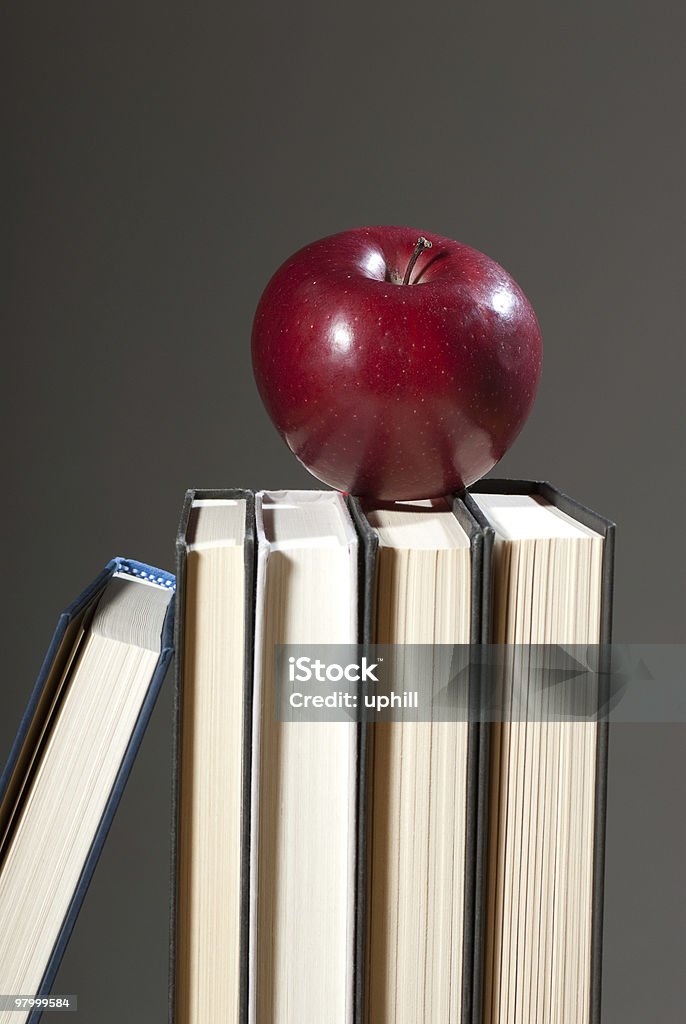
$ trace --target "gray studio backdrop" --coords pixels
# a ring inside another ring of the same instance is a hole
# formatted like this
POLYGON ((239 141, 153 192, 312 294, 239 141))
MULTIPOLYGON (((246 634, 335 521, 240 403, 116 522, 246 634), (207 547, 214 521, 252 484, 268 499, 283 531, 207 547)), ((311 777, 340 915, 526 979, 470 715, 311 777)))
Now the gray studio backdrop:
MULTIPOLYGON (((676 3, 516 4, 302 3, 263 5, 144 3, 92 4, 65 1, 4 5, 0 25, 2 92, 2 233, 3 639, 5 663, 0 703, 0 760, 5 756, 58 613, 115 552, 173 567, 173 533, 187 486, 314 486, 286 450, 261 409, 249 368, 251 315, 268 276, 291 251, 321 235, 365 223, 405 223, 460 239, 494 256, 519 280, 539 313, 545 344, 544 374, 535 412, 498 473, 546 478, 618 522, 615 637, 624 641, 683 641, 683 263, 682 15, 676 3)), ((681 1021, 686 995, 682 956, 686 934, 683 874, 684 727, 620 726, 612 737, 609 795, 604 1024, 681 1021)), ((79 1021, 162 1021, 165 1017, 171 686, 166 684, 60 973, 56 991, 79 994, 79 1021)))

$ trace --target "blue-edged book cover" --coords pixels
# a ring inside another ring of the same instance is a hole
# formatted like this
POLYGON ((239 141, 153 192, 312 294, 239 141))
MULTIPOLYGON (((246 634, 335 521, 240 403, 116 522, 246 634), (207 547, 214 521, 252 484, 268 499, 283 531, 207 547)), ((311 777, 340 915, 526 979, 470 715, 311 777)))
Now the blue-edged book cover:
MULTIPOLYGON (((14 836, 22 821, 22 810, 31 799, 32 783, 40 769, 41 759, 54 726, 58 722, 63 699, 75 672, 84 640, 103 596, 114 579, 133 581, 156 590, 157 616, 162 623, 159 640, 154 643, 154 655, 149 659, 142 700, 134 710, 133 726, 125 741, 125 748, 85 857, 78 865, 78 881, 68 899, 68 907, 44 966, 40 983, 36 991, 15 993, 24 996, 49 996, 56 974, 134 761, 173 653, 173 631, 175 596, 175 577, 167 572, 134 560, 115 558, 61 615, 24 713, 6 765, 0 779, 0 889, 14 836)), ((40 1019, 42 1009, 27 1009, 24 1016, 11 1009, 6 1016, 15 1024, 22 1019, 34 1024, 40 1019)), ((16 994, 6 990, 11 977, 5 977, 5 965, 0 962, 0 992, 6 996, 16 994)), ((6 941, 20 947, 22 938, 7 935, 7 921, 0 920, 0 933, 5 932, 6 941)), ((6 1018, 0 1007, 0 1021, 6 1018)))

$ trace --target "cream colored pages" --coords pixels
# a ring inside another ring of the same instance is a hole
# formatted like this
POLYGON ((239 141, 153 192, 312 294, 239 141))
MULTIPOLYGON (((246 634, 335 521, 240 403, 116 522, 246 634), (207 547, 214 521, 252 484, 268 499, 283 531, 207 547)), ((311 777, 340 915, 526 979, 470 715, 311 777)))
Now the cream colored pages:
MULTIPOLYGON (((454 1024, 461 1021, 467 779, 468 724, 463 722, 381 723, 370 727, 368 831, 369 850, 366 1020, 375 1024, 415 1024, 419 1022, 454 1024)), ((470 642, 470 542, 443 499, 436 501, 365 507, 368 520, 379 536, 375 642, 386 644, 441 644, 470 642)))
POLYGON ((254 1024, 348 1024, 352 1021, 356 763, 356 726, 346 723, 278 723, 275 719, 273 680, 276 643, 356 643, 357 541, 341 496, 332 492, 268 492, 257 496, 258 552, 253 756, 250 1021, 254 1024))
MULTIPOLYGON (((0 873, 0 993, 30 995, 36 994, 72 899, 159 658, 162 625, 171 593, 131 579, 113 579, 103 593, 82 651, 69 682, 61 708, 9 842, 0 873)), ((0 1011, 1 1024, 20 1024, 28 1018, 28 1012, 0 1011)))
POLYGON ((245 570, 244 563, 246 500, 202 499, 193 502, 188 528, 184 619, 185 629, 180 764, 176 978, 176 1024, 200 1024, 212 1020, 238 1024, 240 987, 242 792, 244 677, 245 570))
MULTIPOLYGON (((588 1024, 589 1014, 595 782, 597 725, 585 722, 512 722, 493 727, 492 741, 487 922, 484 1006, 484 1024, 528 1024, 542 1020, 551 1024, 588 1024)), ((539 500, 521 495, 473 495, 495 528, 493 641, 499 643, 596 643, 599 637, 602 537, 539 500)))

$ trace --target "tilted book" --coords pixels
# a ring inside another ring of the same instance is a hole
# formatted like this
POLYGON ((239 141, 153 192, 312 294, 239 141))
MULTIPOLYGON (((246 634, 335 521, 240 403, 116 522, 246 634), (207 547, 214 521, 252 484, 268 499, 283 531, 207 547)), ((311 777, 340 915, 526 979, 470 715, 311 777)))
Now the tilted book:
MULTIPOLYGON (((117 557, 60 617, 0 781, 0 991, 5 995, 48 996, 140 744, 173 651, 174 576, 141 563, 117 557)), ((9 1024, 38 1021, 41 1011, 0 1011, 0 1021, 9 1024)))

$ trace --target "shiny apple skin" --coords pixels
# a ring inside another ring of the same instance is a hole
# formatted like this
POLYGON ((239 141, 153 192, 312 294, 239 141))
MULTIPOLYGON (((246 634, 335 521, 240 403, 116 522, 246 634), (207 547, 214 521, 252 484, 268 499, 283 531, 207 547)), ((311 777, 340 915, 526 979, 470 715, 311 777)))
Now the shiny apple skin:
POLYGON ((540 328, 530 302, 510 275, 489 257, 461 243, 413 228, 380 226, 350 230, 313 242, 289 258, 271 278, 258 304, 252 331, 253 366, 258 389, 270 417, 295 456, 316 478, 339 490, 378 500, 405 500, 449 494, 479 480, 500 460, 520 432, 534 400, 540 373, 542 352, 540 328), (419 256, 407 285, 400 283, 419 237, 423 236, 433 244, 419 256))

